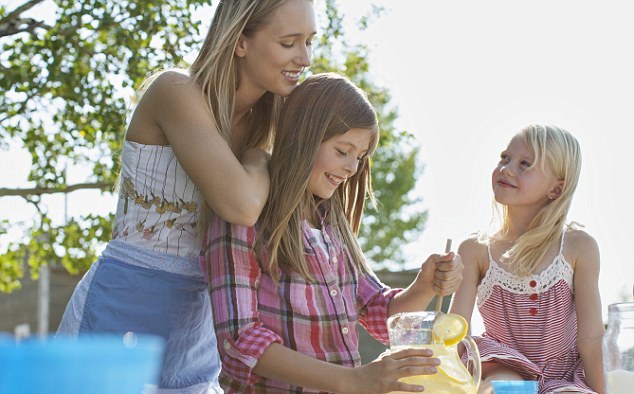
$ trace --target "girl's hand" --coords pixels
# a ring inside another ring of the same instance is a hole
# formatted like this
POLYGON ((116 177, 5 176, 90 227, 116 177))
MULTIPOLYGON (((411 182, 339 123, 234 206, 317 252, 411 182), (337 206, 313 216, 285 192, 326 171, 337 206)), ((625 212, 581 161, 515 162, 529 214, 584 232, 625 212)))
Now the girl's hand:
POLYGON ((420 311, 424 309, 434 297, 439 294, 443 296, 454 293, 458 288, 463 278, 462 274, 464 268, 460 256, 452 252, 443 255, 433 254, 423 263, 421 268, 412 284, 392 298, 389 304, 388 311, 388 316, 401 312, 420 311))
POLYGON ((431 350, 420 348, 412 348, 395 351, 387 351, 381 354, 377 359, 366 365, 356 368, 352 370, 356 378, 349 381, 354 385, 351 389, 346 391, 346 393, 388 393, 392 391, 415 392, 424 391, 422 386, 403 383, 398 381, 399 379, 411 376, 433 374, 437 372, 436 366, 440 364, 439 359, 430 357, 434 354, 431 350))
POLYGON ((462 274, 464 267, 462 263, 460 255, 452 252, 440 255, 436 254, 430 256, 423 264, 416 280, 417 282, 426 287, 433 286, 433 292, 444 296, 456 292, 463 278, 462 274))

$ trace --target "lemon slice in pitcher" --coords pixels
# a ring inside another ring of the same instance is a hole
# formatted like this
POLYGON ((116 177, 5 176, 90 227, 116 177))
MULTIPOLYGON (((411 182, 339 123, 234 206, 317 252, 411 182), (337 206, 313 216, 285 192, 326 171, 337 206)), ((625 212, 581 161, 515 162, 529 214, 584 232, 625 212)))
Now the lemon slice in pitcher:
POLYGON ((447 346, 457 345, 466 335, 468 328, 468 323, 462 316, 454 313, 450 313, 448 314, 439 314, 435 319, 432 328, 432 334, 433 338, 436 343, 441 343, 447 346))

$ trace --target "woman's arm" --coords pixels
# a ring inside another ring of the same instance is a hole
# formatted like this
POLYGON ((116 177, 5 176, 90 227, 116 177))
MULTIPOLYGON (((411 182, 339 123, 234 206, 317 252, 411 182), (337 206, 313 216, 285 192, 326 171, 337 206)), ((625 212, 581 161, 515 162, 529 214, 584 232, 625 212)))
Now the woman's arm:
POLYGON ((582 361, 588 385, 596 392, 603 393, 604 389, 602 359, 602 339, 604 332, 604 326, 602 321, 601 304, 598 282, 600 267, 600 258, 598 245, 592 236, 582 231, 574 230, 567 232, 565 252, 570 250, 573 255, 574 267, 574 294, 577 317, 577 344, 582 361))
POLYGON ((171 145, 179 162, 198 188, 213 211, 228 222, 250 226, 255 223, 268 197, 269 184, 268 169, 268 153, 258 149, 248 151, 240 162, 220 133, 204 101, 200 87, 187 76, 177 72, 164 72, 152 83, 141 99, 130 125, 126 138, 142 143, 171 145))

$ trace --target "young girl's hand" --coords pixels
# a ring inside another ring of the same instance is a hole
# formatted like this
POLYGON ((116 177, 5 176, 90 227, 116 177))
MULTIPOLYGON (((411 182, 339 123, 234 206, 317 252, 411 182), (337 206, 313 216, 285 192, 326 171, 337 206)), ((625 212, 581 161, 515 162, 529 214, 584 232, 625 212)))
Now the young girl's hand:
POLYGON ((434 294, 439 294, 444 296, 454 293, 458 288, 462 280, 463 266, 460 255, 451 252, 442 255, 434 254, 430 256, 423 264, 416 280, 417 283, 428 288, 432 285, 434 294))
POLYGON ((350 380, 355 386, 348 393, 388 393, 392 391, 415 392, 419 392, 423 390, 422 386, 408 384, 398 381, 399 379, 411 376, 433 374, 437 372, 436 366, 441 362, 436 358, 432 358, 433 353, 430 349, 415 348, 393 351, 387 351, 380 355, 377 359, 366 365, 353 369, 357 379, 350 380))

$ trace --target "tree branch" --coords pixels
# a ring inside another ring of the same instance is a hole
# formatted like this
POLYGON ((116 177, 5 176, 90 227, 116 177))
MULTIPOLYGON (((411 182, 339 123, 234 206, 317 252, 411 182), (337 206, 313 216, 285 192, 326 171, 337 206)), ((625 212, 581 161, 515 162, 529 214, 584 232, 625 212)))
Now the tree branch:
POLYGON ((27 18, 25 19, 20 19, 7 24, 0 24, 0 37, 9 36, 24 32, 29 32, 27 33, 33 34, 36 28, 40 27, 50 29, 50 27, 43 22, 35 20, 31 18, 27 18))
POLYGON ((12 35, 22 32, 26 32, 33 33, 37 27, 41 27, 50 28, 44 22, 38 21, 31 18, 21 18, 20 15, 25 12, 44 1, 45 0, 29 0, 8 14, 0 20, 0 37, 12 35))
POLYGON ((4 23, 5 21, 10 20, 16 19, 20 16, 19 15, 28 10, 32 8, 38 4, 44 1, 45 0, 30 0, 18 7, 13 11, 8 14, 4 18, 0 20, 0 23, 4 23))
POLYGON ((95 183, 82 183, 71 185, 66 185, 54 187, 16 188, 18 189, 4 188, 0 188, 0 197, 13 196, 17 196, 26 198, 30 196, 47 194, 68 193, 79 190, 96 189, 106 190, 112 188, 113 184, 108 182, 99 182, 95 183))

